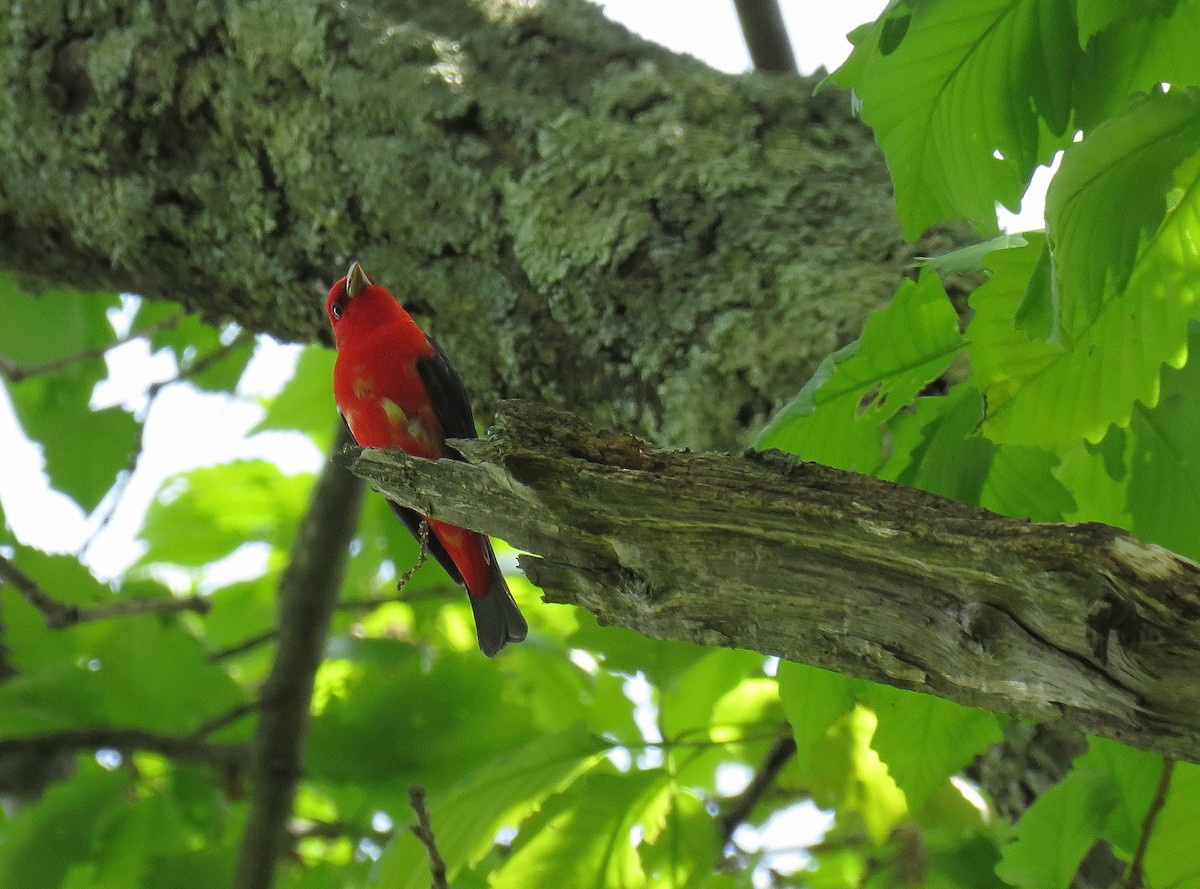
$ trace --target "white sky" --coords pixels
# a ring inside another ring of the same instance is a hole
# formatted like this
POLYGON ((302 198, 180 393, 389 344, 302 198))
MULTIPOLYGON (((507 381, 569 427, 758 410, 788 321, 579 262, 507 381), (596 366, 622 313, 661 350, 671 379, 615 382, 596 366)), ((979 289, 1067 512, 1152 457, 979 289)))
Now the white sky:
MULTIPOLYGON (((89 543, 85 560, 100 577, 114 577, 140 555, 134 539, 144 512, 164 479, 173 474, 239 457, 272 459, 288 472, 318 469, 321 457, 312 446, 281 433, 246 437, 261 415, 260 399, 274 393, 291 372, 297 351, 263 337, 236 399, 200 393, 188 386, 170 386, 162 392, 146 422, 143 459, 105 531, 89 543)), ((77 552, 95 531, 97 519, 88 520, 70 500, 46 485, 39 448, 22 437, 7 397, 0 387, 0 500, 13 530, 23 542, 54 552, 77 552)), ((749 70, 749 58, 739 30, 732 0, 601 0, 607 14, 650 39, 698 57, 717 68, 733 73, 749 70)), ((798 63, 805 72, 836 67, 851 50, 844 33, 879 14, 887 0, 843 0, 835 4, 805 0, 781 0, 798 63)), ((135 342, 108 353, 111 382, 98 386, 93 406, 122 403, 135 407, 147 381, 171 376, 170 362, 154 361, 143 343, 135 342)), ((1002 224, 1014 231, 1042 226, 1042 199, 1033 197, 1019 218, 1002 213, 1002 224)), ((1044 175, 1037 182, 1044 193, 1044 175)))

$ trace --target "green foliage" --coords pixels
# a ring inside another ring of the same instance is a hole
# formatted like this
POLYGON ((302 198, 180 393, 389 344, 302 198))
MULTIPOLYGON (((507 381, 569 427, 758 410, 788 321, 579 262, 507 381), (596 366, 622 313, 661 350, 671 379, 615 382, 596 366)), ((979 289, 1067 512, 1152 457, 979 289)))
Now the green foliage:
MULTIPOLYGON (((1167 786, 1162 758, 1100 739, 1011 827, 975 798, 960 773, 1003 734, 1004 718, 934 698, 743 652, 651 640, 561 607, 544 607, 520 577, 511 584, 532 625, 531 640, 488 662, 475 651, 468 601, 431 560, 397 593, 394 580, 418 560, 418 547, 375 495, 362 513, 312 703, 313 718, 280 887, 428 887, 429 855, 411 832, 410 787, 425 788, 438 847, 454 887, 747 887, 764 883, 779 860, 752 845, 766 823, 803 834, 802 802, 823 807, 833 820, 792 882, 815 887, 1066 887, 1094 841, 1107 841, 1124 862, 1141 851, 1151 889, 1200 886, 1193 846, 1200 805, 1200 768, 1178 763, 1167 786), (723 848, 733 778, 759 773, 789 735, 796 745, 723 848)), ((927 262, 769 425, 758 442, 1035 521, 1106 521, 1198 559, 1196 364, 1200 226, 1200 0, 895 0, 877 23, 856 31, 854 55, 831 80, 852 87, 895 175, 897 215, 910 237, 943 220, 965 220, 992 237, 997 203, 1014 208, 1036 166, 1063 152, 1047 203, 1047 230, 1000 236, 927 262), (965 274, 986 277, 965 308, 952 298, 965 274)), ((25 547, 0 523, 0 553, 64 606, 149 601, 151 612, 50 630, 43 614, 10 586, 0 587, 0 743, 100 728, 230 744, 249 740, 257 715, 220 720, 255 703, 271 663, 277 592, 313 482, 263 459, 188 469, 165 482, 143 519, 141 560, 110 583, 96 579, 77 558, 25 547), (153 613, 153 603, 200 592, 211 606, 206 613, 153 613)), ((730 96, 689 85, 661 101, 662 77, 644 67, 594 97, 618 122, 567 114, 543 134, 542 160, 506 187, 517 255, 560 319, 575 323, 600 311, 586 270, 637 258, 654 209, 689 244, 714 221, 692 217, 687 189, 714 198, 752 188, 762 193, 757 213, 780 214, 795 195, 776 188, 773 167, 818 163, 786 145, 718 153, 703 127, 728 125, 730 96)), ((0 886, 200 888, 228 884, 247 811, 245 775, 132 747, 118 757, 58 748, 0 758, 0 886)), ((234 326, 216 329, 166 303, 129 304, 113 294, 25 293, 1 278, 0 368, 24 431, 42 447, 49 482, 102 520, 140 446, 142 414, 93 402, 123 317, 176 376, 147 383, 147 395, 174 384, 234 398, 254 341, 234 326)), ((337 422, 329 386, 332 352, 309 346, 253 431, 292 434, 325 451, 337 422)), ((663 254, 681 292, 702 292, 708 263, 753 268, 759 217, 728 220, 713 256, 663 254)), ((486 190, 467 184, 466 201, 415 235, 466 249, 486 190)), ((440 177, 435 159, 414 173, 369 151, 359 173, 421 192, 440 177)), ((425 36, 409 34, 380 49, 423 71, 435 57, 425 36)), ((271 33, 235 17, 229 28, 252 56, 272 48, 271 33)), ((783 322, 737 341, 766 351, 799 334, 783 322)), ((664 301, 630 302, 629 324, 661 324, 664 301)), ((92 73, 106 84, 124 75, 113 46, 92 73)), ((279 6, 281 28, 303 30, 309 18, 279 6)), ((413 97, 357 96, 366 107, 413 97)), ((440 84, 417 98, 434 105, 446 97, 440 84)), ((395 224, 368 206, 363 223, 395 224)), ((456 264, 435 285, 454 289, 456 264)), ((689 405, 713 398, 698 385, 689 405)))
MULTIPOLYGON (((1191 446, 1200 432, 1196 403, 1197 283, 1200 279, 1200 72, 1191 42, 1200 27, 1200 4, 1193 2, 1112 3, 1107 0, 1008 0, 965 5, 939 0, 897 0, 876 23, 856 31, 854 54, 831 80, 852 88, 892 167, 900 219, 910 237, 943 220, 964 218, 985 234, 995 233, 994 205, 1014 206, 1035 165, 1064 149, 1046 200, 1046 231, 999 237, 925 263, 919 283, 903 282, 891 306, 871 317, 860 339, 830 358, 757 442, 1037 521, 1102 521, 1196 558, 1197 482, 1191 446), (983 273, 959 338, 955 310, 933 277, 983 273), (942 317, 944 352, 930 347, 930 326, 907 311, 920 287, 928 317, 942 317)), ((949 777, 1001 736, 995 716, 789 664, 779 671, 781 701, 796 734, 798 766, 817 772, 812 791, 838 811, 835 834, 854 830, 855 801, 844 775, 866 775, 847 741, 864 706, 877 718, 870 741, 921 827, 927 849, 944 839, 936 809, 949 777)), ((1161 758, 1095 739, 1064 780, 1033 803, 1007 839, 994 874, 1019 887, 1066 887, 1095 841, 1107 840, 1126 862, 1143 850, 1147 886, 1200 885, 1183 833, 1198 800, 1194 767, 1178 765, 1164 797, 1156 795, 1163 769, 1161 758)), ((816 884, 859 885, 865 880, 862 858, 840 852, 818 856, 816 884)), ((994 841, 970 834, 990 851, 972 859, 997 855, 994 841)), ((899 860, 880 871, 899 878, 899 860)), ((952 858, 968 846, 959 841, 948 848, 952 858)), ((946 877, 927 871, 927 886, 946 877)), ((969 885, 988 884, 977 872, 969 885)))

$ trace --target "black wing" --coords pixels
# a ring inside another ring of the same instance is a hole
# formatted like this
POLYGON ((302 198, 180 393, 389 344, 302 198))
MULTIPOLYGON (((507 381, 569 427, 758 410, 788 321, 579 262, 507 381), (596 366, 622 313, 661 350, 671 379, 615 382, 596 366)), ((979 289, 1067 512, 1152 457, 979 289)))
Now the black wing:
POLYGON ((444 352, 436 342, 430 339, 435 355, 416 360, 416 367, 440 420, 444 437, 464 439, 477 437, 470 400, 462 380, 444 352))

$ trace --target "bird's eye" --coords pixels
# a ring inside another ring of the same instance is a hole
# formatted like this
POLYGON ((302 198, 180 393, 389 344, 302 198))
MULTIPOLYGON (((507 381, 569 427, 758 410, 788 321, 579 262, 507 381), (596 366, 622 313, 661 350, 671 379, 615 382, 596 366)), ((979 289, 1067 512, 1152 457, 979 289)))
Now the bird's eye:
POLYGON ((335 302, 331 308, 331 313, 334 319, 340 319, 343 314, 343 306, 339 303, 335 302))

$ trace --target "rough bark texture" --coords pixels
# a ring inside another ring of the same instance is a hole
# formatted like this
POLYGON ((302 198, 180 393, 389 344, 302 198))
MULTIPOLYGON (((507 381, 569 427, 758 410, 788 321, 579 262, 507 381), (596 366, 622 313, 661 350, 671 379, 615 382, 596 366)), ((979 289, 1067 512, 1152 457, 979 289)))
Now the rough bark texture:
POLYGON ((50 2, 0 4, 0 143, 8 146, 0 173, 0 267, 40 283, 117 289, 181 301, 209 318, 303 342, 323 337, 322 296, 353 257, 401 296, 450 352, 476 398, 533 396, 663 441, 694 446, 736 446, 802 384, 821 357, 857 334, 865 314, 888 298, 913 255, 939 250, 939 244, 905 245, 899 237, 885 164, 838 90, 812 96, 814 79, 724 75, 634 37, 583 0, 300 3, 291 0, 170 2, 50 2))
POLYGON ((352 468, 399 502, 441 519, 499 536, 533 553, 522 565, 549 601, 582 605, 604 622, 621 624, 651 636, 750 649, 1039 721, 1056 721, 1143 748, 1200 761, 1200 566, 1106 525, 1030 524, 882 481, 770 453, 749 458, 658 450, 630 435, 599 431, 564 413, 525 402, 504 403, 496 428, 487 439, 459 443, 468 463, 423 460, 367 449, 350 460, 352 468))

